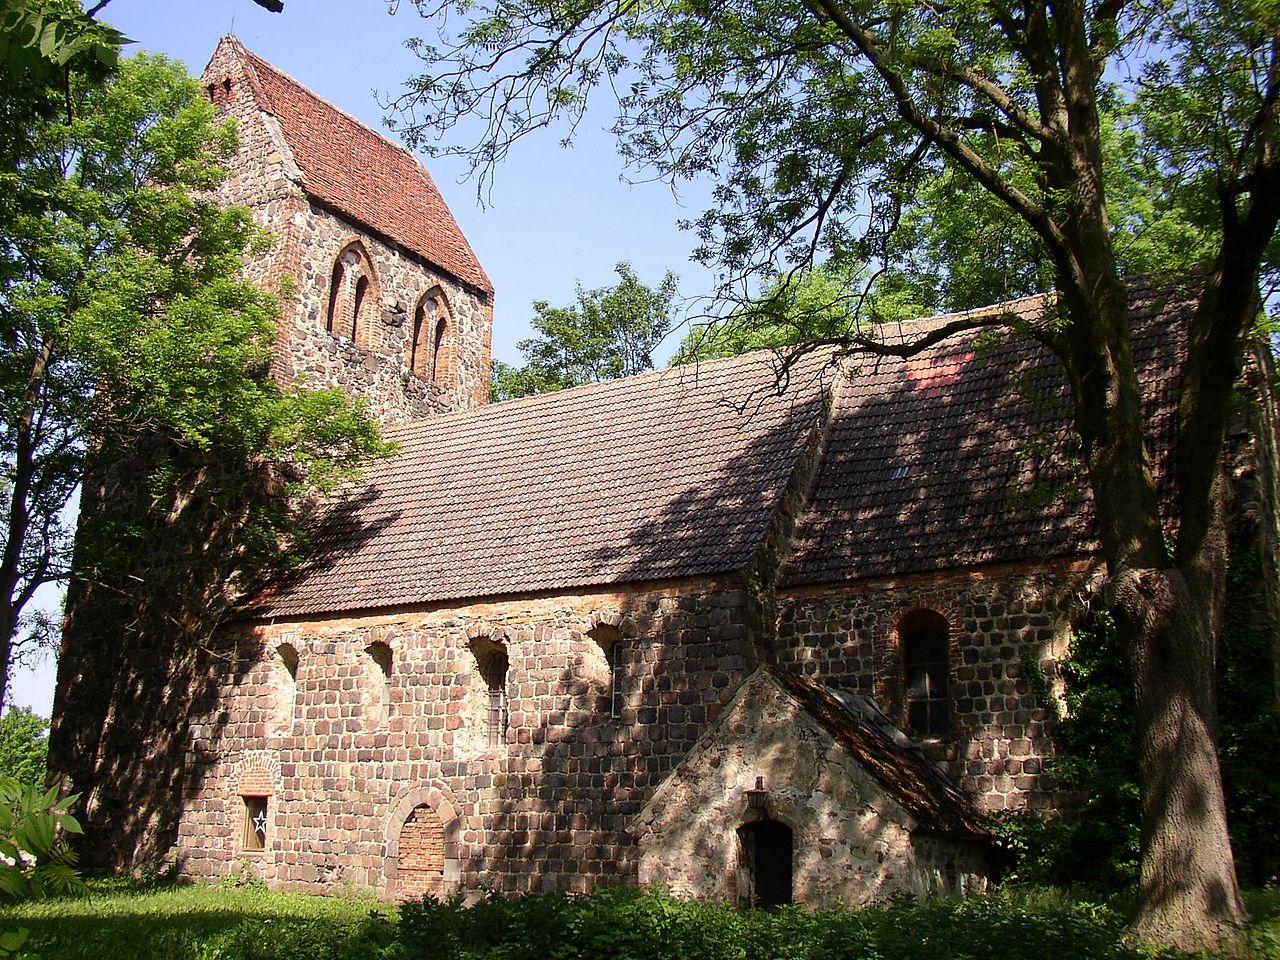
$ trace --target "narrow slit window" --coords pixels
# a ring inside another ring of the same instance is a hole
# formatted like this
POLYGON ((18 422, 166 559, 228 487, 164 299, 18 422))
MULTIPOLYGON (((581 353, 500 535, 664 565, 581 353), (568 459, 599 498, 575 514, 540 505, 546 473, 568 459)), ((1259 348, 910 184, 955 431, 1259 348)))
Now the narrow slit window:
POLYGON ((485 657, 482 665, 481 674, 487 689, 487 706, 485 722, 487 745, 491 747, 501 746, 505 743, 508 726, 508 709, 507 680, 509 661, 505 651, 499 649, 491 652, 485 657))

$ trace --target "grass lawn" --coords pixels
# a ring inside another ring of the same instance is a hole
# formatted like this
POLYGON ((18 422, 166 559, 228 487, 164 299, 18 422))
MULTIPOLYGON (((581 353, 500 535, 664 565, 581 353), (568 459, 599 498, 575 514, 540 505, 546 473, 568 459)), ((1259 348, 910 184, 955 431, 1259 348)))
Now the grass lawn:
MULTIPOLYGON (((90 897, 28 904, 0 910, 0 932, 25 926, 31 933, 26 949, 44 960, 382 960, 668 960, 775 960, 1132 960, 1143 960, 1144 954, 1124 948, 1119 941, 1121 916, 1116 910, 1050 890, 1006 890, 990 897, 859 912, 783 910, 775 913, 741 914, 726 908, 617 889, 570 900, 540 894, 513 901, 493 898, 468 909, 446 905, 405 908, 403 922, 396 908, 370 901, 268 892, 260 887, 144 886, 116 881, 93 883, 90 897)), ((1280 890, 1251 893, 1250 960, 1280 960, 1280 890)))
POLYGON ((385 950, 395 942, 395 909, 373 901, 269 892, 259 887, 149 886, 110 881, 91 883, 89 897, 30 903, 0 910, 0 931, 25 926, 31 933, 26 949, 45 960, 229 960, 236 958, 274 960, 342 960, 400 955, 385 950))

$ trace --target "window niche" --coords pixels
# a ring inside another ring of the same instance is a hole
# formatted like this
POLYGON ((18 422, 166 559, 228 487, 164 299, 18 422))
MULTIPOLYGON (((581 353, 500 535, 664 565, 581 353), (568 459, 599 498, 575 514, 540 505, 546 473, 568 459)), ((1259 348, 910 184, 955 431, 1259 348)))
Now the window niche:
POLYGON ((334 335, 348 338, 361 348, 371 349, 375 339, 374 331, 378 294, 375 274, 367 251, 359 241, 350 244, 339 253, 332 270, 326 318, 326 331, 334 335))
POLYGON ((950 641, 948 621, 940 614, 931 610, 917 610, 904 615, 897 630, 901 655, 905 693, 904 721, 909 730, 919 736, 934 738, 949 736, 951 720, 950 693, 950 641))
POLYGON ((448 300, 438 286, 428 291, 419 301, 414 313, 413 325, 406 351, 406 364, 412 373, 442 389, 448 386, 450 366, 448 352, 449 314, 448 300))
POLYGON ((243 806, 242 850, 247 853, 261 853, 267 849, 269 820, 268 805, 268 796, 242 796, 243 806))
POLYGON ((594 641, 602 654, 606 671, 602 678, 607 692, 608 714, 613 719, 621 718, 624 705, 624 684, 626 673, 626 655, 627 649, 622 634, 616 628, 605 625, 598 625, 588 632, 588 636, 594 641))
POLYGON ((291 730, 297 703, 297 676, 300 663, 300 657, 297 649, 292 642, 285 641, 279 644, 275 649, 273 668, 273 683, 275 691, 276 726, 279 731, 287 733, 291 730))
POLYGON ((506 648, 501 644, 486 637, 472 642, 471 649, 475 658, 477 675, 480 679, 483 697, 483 715, 481 744, 489 748, 496 748, 505 745, 509 718, 507 685, 509 668, 509 661, 506 648))
POLYGON ((393 654, 389 645, 381 641, 375 641, 367 646, 364 651, 368 658, 365 671, 367 679, 366 686, 367 701, 370 706, 368 715, 374 726, 382 726, 388 722, 391 711, 392 676, 393 666, 393 654))

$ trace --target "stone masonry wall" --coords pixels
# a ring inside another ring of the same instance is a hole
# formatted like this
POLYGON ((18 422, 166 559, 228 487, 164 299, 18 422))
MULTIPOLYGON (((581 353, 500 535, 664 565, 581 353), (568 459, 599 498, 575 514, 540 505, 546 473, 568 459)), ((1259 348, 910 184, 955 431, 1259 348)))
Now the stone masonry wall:
POLYGON ((633 825, 640 850, 640 882, 662 884, 678 895, 743 902, 750 894, 739 829, 764 815, 793 831, 793 902, 815 906, 863 906, 895 896, 922 898, 932 893, 960 894, 984 888, 988 868, 985 848, 971 838, 930 836, 860 761, 773 679, 762 671, 754 676, 727 707, 722 720, 641 811, 633 825), (751 809, 746 794, 758 782, 768 791, 765 811, 751 809))
POLYGON ((248 206, 257 224, 273 235, 274 244, 246 265, 247 275, 281 298, 280 329, 272 374, 286 384, 302 377, 311 386, 338 386, 368 399, 372 413, 387 424, 439 411, 466 408, 487 402, 493 302, 485 293, 471 289, 415 255, 308 199, 301 175, 275 119, 256 107, 241 62, 222 44, 204 73, 205 92, 223 115, 236 121, 240 147, 218 196, 223 202, 248 206), (367 312, 372 321, 360 344, 326 329, 330 282, 335 261, 350 244, 359 242, 372 264, 375 302, 367 312), (447 360, 434 383, 408 369, 407 350, 417 304, 429 293, 444 301, 448 327, 440 354, 447 360))
POLYGON ((193 756, 177 850, 180 868, 187 877, 218 877, 237 869, 243 861, 275 886, 316 889, 352 887, 394 896, 399 868, 414 869, 399 847, 405 822, 425 803, 444 824, 444 889, 486 884, 506 891, 568 887, 585 891, 598 882, 635 880, 638 862, 624 828, 648 795, 685 755, 755 665, 748 648, 741 586, 703 581, 580 596, 520 599, 389 615, 243 627, 232 646, 255 651, 249 662, 229 664, 216 713, 193 720, 193 756), (248 759, 262 769, 268 757, 280 776, 268 801, 268 841, 263 852, 243 850, 245 802, 238 778, 248 759), (502 646, 508 658, 508 726, 501 746, 489 747, 483 734, 488 707, 476 651, 502 646), (621 717, 610 717, 609 673, 603 648, 587 633, 601 624, 618 628, 625 671, 621 717), (392 648, 390 701, 384 713, 373 702, 381 686, 367 648, 376 641, 392 648), (295 679, 282 683, 275 650, 286 643, 299 652, 295 679))
POLYGON ((842 588, 790 592, 781 597, 777 660, 831 685, 873 695, 896 723, 906 728, 902 662, 896 627, 905 614, 923 608, 941 613, 949 623, 951 736, 923 741, 927 753, 987 810, 1053 808, 1072 800, 1042 768, 1051 748, 1046 705, 1035 694, 1031 679, 1023 675, 1023 662, 1035 662, 1054 689, 1059 683, 1057 662, 1066 654, 1073 603, 1088 577, 1088 564, 1046 563, 1037 569, 1001 567, 866 582, 842 588))

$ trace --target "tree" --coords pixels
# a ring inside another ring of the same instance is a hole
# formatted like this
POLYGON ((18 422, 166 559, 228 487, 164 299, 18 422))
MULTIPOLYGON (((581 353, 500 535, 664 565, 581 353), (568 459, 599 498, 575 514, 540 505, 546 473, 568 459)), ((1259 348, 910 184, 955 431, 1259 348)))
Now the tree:
POLYGON ((43 791, 47 777, 47 762, 49 721, 35 714, 27 707, 11 707, 0 720, 0 777, 9 777, 23 784, 29 784, 43 791))
MULTIPOLYGON (((402 100, 409 142, 425 146, 458 120, 480 114, 488 123, 472 154, 483 180, 513 141, 553 122, 579 122, 593 91, 617 92, 617 130, 625 157, 671 178, 712 176, 717 206, 698 219, 701 259, 719 264, 740 303, 751 300, 749 278, 787 275, 823 260, 837 269, 879 269, 901 250, 896 243, 922 183, 946 177, 995 224, 1016 223, 1019 231, 1003 255, 1021 262, 1020 283, 1057 289, 1057 310, 1031 330, 1065 367, 1109 581, 1109 604, 1135 677, 1143 851, 1134 937, 1185 949, 1220 946, 1244 919, 1227 834, 1215 738, 1214 662, 1224 587, 1226 482, 1221 457, 1229 401, 1251 326, 1260 312, 1260 278, 1273 275, 1280 206, 1280 6, 1251 0, 1104 0, 882 3, 875 0, 680 0, 671 4, 483 2, 456 6, 462 22, 449 33, 454 4, 419 1, 418 10, 443 23, 444 46, 414 45, 429 65, 402 100), (1129 297, 1121 253, 1136 224, 1113 223, 1106 201, 1118 175, 1104 160, 1105 108, 1112 107, 1149 152, 1141 175, 1157 204, 1142 229, 1172 207, 1206 236, 1198 266, 1188 362, 1181 386, 1174 467, 1178 484, 1175 525, 1166 528, 1159 511, 1130 338, 1129 297)), ((953 278, 969 276, 1006 238, 989 236, 970 248, 923 252, 953 278)), ((963 328, 958 322, 913 344, 888 346, 865 324, 839 339, 850 349, 911 354, 963 328)))
POLYGON ((553 308, 547 301, 535 300, 533 326, 540 335, 520 341, 517 345, 527 362, 520 368, 495 361, 491 377, 491 400, 507 400, 635 374, 653 369, 651 353, 671 327, 670 309, 676 293, 677 277, 668 271, 656 290, 639 281, 629 263, 620 262, 614 267, 620 281, 613 286, 586 290, 577 285, 577 305, 553 308))
MULTIPOLYGON (((234 477, 214 469, 241 463, 240 476, 269 477, 281 496, 238 515, 246 564, 285 554, 295 527, 289 497, 332 486, 352 473, 360 459, 385 449, 371 420, 339 391, 283 390, 266 375, 275 328, 274 299, 240 277, 242 255, 264 241, 244 208, 221 209, 213 196, 235 142, 233 128, 215 123, 214 110, 178 64, 137 56, 108 78, 72 69, 65 74, 61 96, 43 101, 38 109, 10 114, 24 125, 4 138, 13 150, 0 175, 0 441, 0 469, 5 525, 0 538, 0 705, 8 667, 32 620, 26 611, 36 589, 70 574, 71 536, 66 517, 68 502, 86 476, 130 455, 143 441, 184 455, 153 458, 145 484, 155 504, 189 485, 193 475, 234 477)), ((114 538, 95 545, 86 529, 78 547, 82 561, 111 552, 114 538)), ((215 489, 202 494, 211 510, 233 500, 215 489)))

